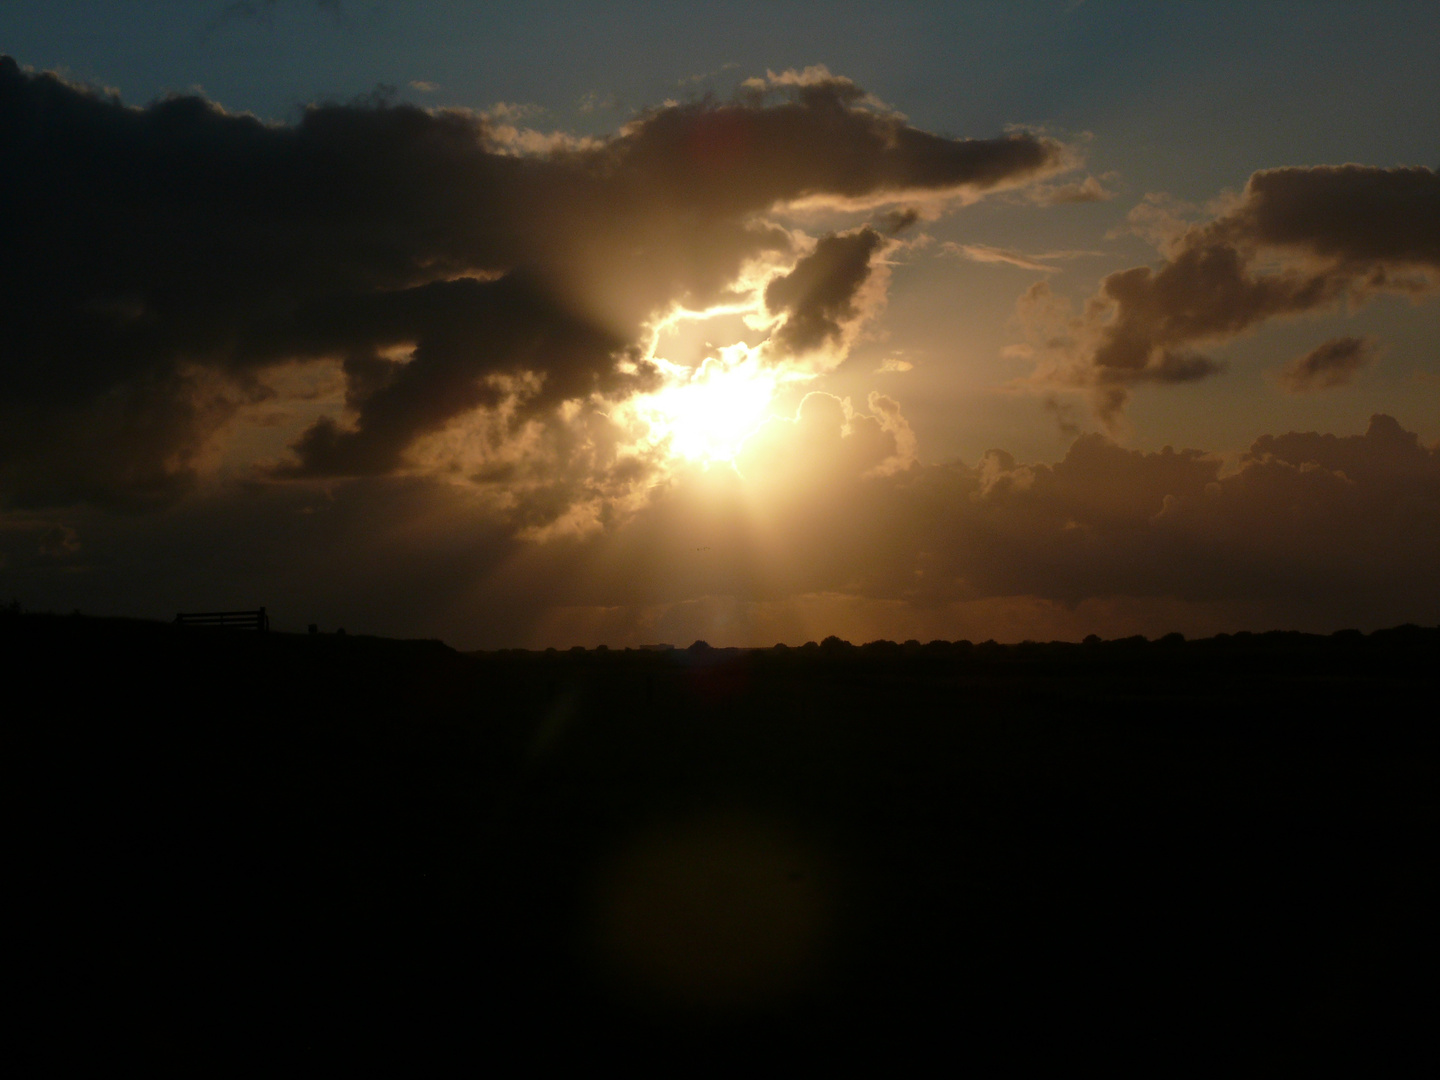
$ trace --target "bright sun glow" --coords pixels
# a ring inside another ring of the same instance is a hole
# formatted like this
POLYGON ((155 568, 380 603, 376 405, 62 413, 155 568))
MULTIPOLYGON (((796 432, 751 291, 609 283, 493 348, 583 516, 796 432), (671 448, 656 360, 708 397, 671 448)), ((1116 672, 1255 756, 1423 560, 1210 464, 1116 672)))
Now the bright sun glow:
POLYGON ((722 349, 718 358, 712 357, 693 370, 661 360, 656 361, 673 380, 669 385, 637 402, 638 413, 650 424, 651 436, 657 443, 668 439, 671 455, 695 461, 732 461, 746 438, 763 424, 780 381, 779 374, 762 363, 743 343, 722 349))

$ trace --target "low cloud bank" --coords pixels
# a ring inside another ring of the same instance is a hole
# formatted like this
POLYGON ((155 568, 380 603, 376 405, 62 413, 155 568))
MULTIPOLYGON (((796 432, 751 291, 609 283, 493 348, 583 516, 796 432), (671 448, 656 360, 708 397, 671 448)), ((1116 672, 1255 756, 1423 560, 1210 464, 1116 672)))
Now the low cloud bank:
POLYGON ((9 518, 0 534, 0 587, 28 604, 164 615, 189 605, 265 602, 294 628, 310 621, 397 634, 439 635, 464 648, 705 640, 715 644, 768 644, 837 635, 848 638, 1038 638, 1284 628, 1315 630, 1440 622, 1440 448, 1426 446, 1389 416, 1376 415, 1362 435, 1292 433, 1259 437, 1232 468, 1200 450, 1136 452, 1095 434, 1081 436, 1057 463, 1024 463, 997 449, 973 464, 903 464, 901 418, 878 396, 864 413, 826 394, 811 394, 792 420, 775 420, 749 443, 737 466, 680 470, 633 514, 590 532, 539 543, 520 540, 507 517, 472 488, 423 477, 364 477, 322 493, 299 485, 235 489, 192 500, 160 520, 116 516, 93 509, 9 518))

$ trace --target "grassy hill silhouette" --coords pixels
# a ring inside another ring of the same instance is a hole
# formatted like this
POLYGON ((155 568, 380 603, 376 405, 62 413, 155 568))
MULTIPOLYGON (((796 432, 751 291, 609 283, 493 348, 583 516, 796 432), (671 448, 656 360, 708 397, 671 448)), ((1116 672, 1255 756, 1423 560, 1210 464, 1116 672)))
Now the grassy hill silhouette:
POLYGON ((460 654, 438 642, 205 630, 136 621, 4 613, 0 622, 10 693, 4 728, 13 828, 11 892, 26 939, 27 1013, 88 1033, 59 1051, 198 1063, 233 1056, 462 1055, 479 1062, 519 1046, 533 1059, 744 1062, 793 1052, 809 1062, 938 1046, 970 1063, 1228 1057, 1254 1041, 1266 1061, 1342 1052, 1395 1055, 1433 1019, 1437 735, 1434 721, 1440 630, 1412 627, 1320 637, 1287 633, 1072 644, 826 643, 764 650, 672 649, 460 654))

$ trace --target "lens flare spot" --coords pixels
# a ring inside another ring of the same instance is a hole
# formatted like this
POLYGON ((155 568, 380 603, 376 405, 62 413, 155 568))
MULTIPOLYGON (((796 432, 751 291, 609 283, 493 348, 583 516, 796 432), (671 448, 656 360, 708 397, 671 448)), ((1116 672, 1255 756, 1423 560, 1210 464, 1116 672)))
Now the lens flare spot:
POLYGON ((803 994, 821 972, 831 931, 831 888, 827 869, 815 850, 781 825, 742 812, 673 822, 633 838, 604 869, 597 883, 594 929, 600 970, 620 996, 636 1005, 669 1009, 733 1012, 768 1006, 803 994))

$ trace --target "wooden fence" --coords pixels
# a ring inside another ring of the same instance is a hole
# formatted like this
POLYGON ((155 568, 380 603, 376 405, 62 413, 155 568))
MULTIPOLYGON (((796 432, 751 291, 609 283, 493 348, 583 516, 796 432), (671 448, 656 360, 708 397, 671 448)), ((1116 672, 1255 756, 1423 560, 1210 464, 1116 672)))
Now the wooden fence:
POLYGON ((177 613, 174 621, 175 625, 183 625, 207 627, 222 627, 253 630, 263 632, 269 630, 269 621, 265 607, 254 610, 194 613, 177 613))

